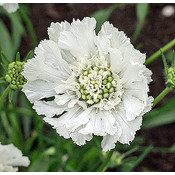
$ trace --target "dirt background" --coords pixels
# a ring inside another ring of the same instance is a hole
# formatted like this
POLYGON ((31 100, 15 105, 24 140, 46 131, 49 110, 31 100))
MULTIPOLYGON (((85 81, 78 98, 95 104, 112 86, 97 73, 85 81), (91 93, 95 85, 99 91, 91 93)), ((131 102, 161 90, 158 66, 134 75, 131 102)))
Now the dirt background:
MULTIPOLYGON (((51 22, 60 22, 65 20, 71 22, 73 18, 77 19, 81 19, 84 17, 89 16, 95 11, 109 7, 112 4, 29 4, 31 11, 30 17, 34 26, 36 33, 38 41, 48 38, 47 32, 47 28, 49 27, 51 22)), ((149 13, 145 22, 144 27, 138 40, 134 45, 136 46, 138 43, 142 43, 143 45, 140 49, 140 51, 147 54, 147 57, 156 51, 170 41, 175 38, 175 14, 170 17, 164 17, 161 13, 163 7, 169 4, 150 4, 150 8, 149 13)), ((175 124, 170 124, 165 126, 159 127, 145 131, 139 131, 137 134, 145 137, 146 139, 145 145, 151 145, 162 147, 169 147, 175 143, 175 124)), ((144 160, 134 171, 175 171, 175 154, 157 153, 150 153, 144 160)), ((114 11, 111 16, 109 20, 113 25, 126 33, 128 37, 131 37, 134 31, 137 21, 136 22, 135 4, 129 4, 114 11)), ((153 82, 150 87, 150 95, 155 97, 165 88, 163 76, 163 65, 161 59, 157 59, 157 60, 150 64, 149 67, 153 73, 153 82)), ((29 35, 26 35, 23 39, 22 44, 20 48, 20 53, 25 56, 32 47, 29 35)), ((164 98, 159 105, 161 105, 167 101, 172 95, 171 93, 164 98)), ((175 6, 175 4, 171 4, 171 5, 175 6)))

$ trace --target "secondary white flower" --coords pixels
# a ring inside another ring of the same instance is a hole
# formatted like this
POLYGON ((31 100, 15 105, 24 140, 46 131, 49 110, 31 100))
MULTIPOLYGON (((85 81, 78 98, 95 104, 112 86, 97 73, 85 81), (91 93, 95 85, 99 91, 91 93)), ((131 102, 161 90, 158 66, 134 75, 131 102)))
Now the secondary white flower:
POLYGON ((23 166, 27 167, 28 166, 30 162, 28 158, 28 157, 23 156, 21 151, 12 144, 6 145, 2 145, 0 142, 0 172, 14 172, 18 171, 18 166, 23 166))
POLYGON ((48 28, 49 40, 43 40, 35 50, 35 57, 28 61, 24 66, 23 74, 27 81, 22 90, 33 105, 33 107, 39 115, 45 115, 44 120, 52 125, 56 129, 57 133, 65 138, 71 138, 76 144, 83 145, 92 139, 93 135, 103 136, 102 147, 104 152, 114 148, 117 141, 124 144, 127 144, 134 139, 136 131, 140 128, 142 121, 142 116, 151 109, 153 98, 148 96, 149 89, 148 84, 151 80, 151 71, 146 68, 144 64, 146 56, 134 48, 124 33, 120 31, 108 22, 104 23, 100 32, 96 35, 94 30, 96 26, 96 22, 94 18, 85 17, 82 21, 74 20, 70 25, 68 22, 54 23, 48 28))
POLYGON ((18 3, 0 3, 0 7, 1 5, 5 10, 6 8, 7 12, 11 13, 16 12, 19 7, 18 3))

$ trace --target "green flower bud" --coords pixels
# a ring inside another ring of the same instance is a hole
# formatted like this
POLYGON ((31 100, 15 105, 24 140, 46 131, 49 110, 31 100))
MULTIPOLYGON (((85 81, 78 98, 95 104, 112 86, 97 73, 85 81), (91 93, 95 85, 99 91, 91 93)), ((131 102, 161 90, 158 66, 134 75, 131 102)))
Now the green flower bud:
POLYGON ((18 88, 16 85, 10 84, 11 89, 17 90, 18 88))
POLYGON ((94 102, 93 100, 88 100, 87 103, 91 105, 95 103, 94 102))
POLYGON ((8 69, 7 74, 5 77, 6 81, 10 83, 10 87, 15 90, 18 89, 22 89, 23 86, 27 81, 23 76, 21 73, 23 71, 24 63, 25 62, 15 61, 17 62, 13 62, 8 65, 8 69))
POLYGON ((98 98, 93 100, 95 101, 93 102, 98 103, 100 100, 98 98))
POLYGON ((102 99, 103 97, 102 93, 101 95, 100 93, 97 97, 98 99, 102 99))
POLYGON ((8 75, 6 75, 5 78, 6 81, 10 83, 11 81, 11 77, 8 75))
POLYGON ((106 86, 109 90, 110 89, 112 85, 109 81, 106 86))
POLYGON ((168 67, 167 76, 167 86, 170 87, 175 88, 175 68, 174 67, 170 67, 169 69, 168 67))
POLYGON ((83 73, 86 77, 88 75, 88 71, 86 71, 83 73))
POLYGON ((103 91, 105 93, 109 92, 108 91, 108 89, 104 88, 103 91))
POLYGON ((82 99, 85 100, 86 98, 86 96, 84 95, 82 95, 82 99))
POLYGON ((103 80, 103 85, 105 85, 109 82, 107 80, 103 80))
POLYGON ((110 76, 109 78, 108 76, 108 81, 111 82, 112 82, 113 78, 110 76))
POLYGON ((104 98, 108 98, 109 96, 108 92, 107 94, 106 92, 103 96, 104 98))
POLYGON ((114 88, 112 86, 109 90, 110 93, 114 92, 114 88))
POLYGON ((103 90, 101 88, 99 91, 100 94, 103 94, 103 90))

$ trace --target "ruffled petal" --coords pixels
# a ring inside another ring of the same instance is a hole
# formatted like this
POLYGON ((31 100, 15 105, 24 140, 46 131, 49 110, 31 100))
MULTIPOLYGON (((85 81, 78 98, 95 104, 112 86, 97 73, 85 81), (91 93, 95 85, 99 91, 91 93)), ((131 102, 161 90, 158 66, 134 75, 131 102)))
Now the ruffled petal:
POLYGON ((6 145, 1 145, 1 142, 0 145, 0 166, 3 166, 0 169, 4 169, 4 171, 15 171, 19 170, 17 168, 13 168, 13 166, 23 166, 27 167, 30 163, 30 159, 29 161, 28 157, 23 156, 22 152, 12 144, 6 145))
POLYGON ((24 85, 22 90, 25 94, 31 103, 33 103, 38 100, 45 98, 51 97, 56 95, 56 93, 54 89, 56 86, 57 88, 57 83, 49 82, 41 80, 37 80, 33 81, 29 81, 24 85))
POLYGON ((142 116, 140 116, 131 121, 128 121, 126 117, 126 115, 124 110, 124 108, 122 112, 122 110, 117 112, 118 113, 114 112, 113 113, 114 117, 115 115, 116 120, 119 125, 121 129, 121 135, 118 140, 119 140, 120 143, 125 144, 129 144, 134 139, 136 131, 139 130, 142 123, 142 116))
POLYGON ((118 49, 120 48, 129 46, 131 43, 130 44, 130 39, 128 38, 127 37, 123 31, 118 31, 118 29, 113 27, 113 25, 108 22, 105 22, 102 26, 100 33, 99 31, 99 36, 106 36, 106 35, 110 36, 110 40, 111 46, 112 48, 116 48, 118 49))
POLYGON ((59 22, 53 23, 53 21, 48 29, 48 31, 49 39, 57 43, 61 32, 65 31, 69 31, 70 29, 70 24, 66 21, 60 23, 59 22))
POLYGON ((65 106, 59 106, 53 101, 47 101, 49 102, 43 101, 35 101, 34 104, 33 109, 35 109, 38 115, 45 115, 47 117, 53 117, 53 116, 62 114, 63 112, 67 110, 67 107, 65 106))
POLYGON ((78 128, 78 129, 74 131, 74 132, 70 134, 70 136, 74 142, 75 143, 80 146, 86 144, 86 141, 89 141, 93 138, 91 134, 87 134, 87 135, 82 134, 79 132, 78 132, 80 128, 78 128))
POLYGON ((96 25, 96 22, 94 18, 89 18, 87 17, 82 20, 83 21, 77 20, 76 21, 74 20, 71 24, 70 31, 65 31, 60 33, 59 41, 58 42, 59 46, 61 49, 69 51, 73 56, 77 58, 89 57, 96 51, 94 42, 95 32, 94 30, 96 25))
POLYGON ((100 56, 106 56, 108 54, 110 47, 110 41, 108 36, 97 36, 95 39, 95 43, 97 46, 99 53, 100 56))
POLYGON ((63 59, 62 58, 62 54, 61 56, 60 50, 57 43, 54 42, 50 40, 43 40, 43 42, 42 40, 36 49, 35 47, 35 53, 36 55, 41 53, 43 54, 45 59, 44 62, 46 64, 50 66, 59 71, 64 72, 64 73, 68 75, 67 76, 71 74, 72 71, 71 70, 69 67, 68 63, 63 59))

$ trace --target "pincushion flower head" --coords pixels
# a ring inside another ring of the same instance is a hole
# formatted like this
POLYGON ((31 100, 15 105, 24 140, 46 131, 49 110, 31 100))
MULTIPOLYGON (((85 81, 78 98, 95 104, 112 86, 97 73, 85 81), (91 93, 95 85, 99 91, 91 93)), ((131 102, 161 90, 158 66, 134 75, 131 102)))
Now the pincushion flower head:
POLYGON ((23 166, 27 167, 28 166, 30 162, 28 158, 28 157, 23 156, 21 151, 12 144, 6 145, 2 145, 0 142, 0 172, 14 172, 18 171, 18 166, 23 166))
POLYGON ((103 138, 101 145, 105 152, 115 147, 115 143, 118 141, 123 144, 128 144, 134 139, 136 131, 140 129, 143 114, 150 110, 153 98, 148 96, 149 89, 148 85, 151 81, 151 71, 146 68, 144 64, 146 56, 134 48, 127 37, 124 32, 120 31, 107 21, 103 24, 100 32, 96 35, 95 31, 96 23, 96 19, 87 17, 81 20, 74 20, 70 25, 68 22, 54 23, 48 28, 49 40, 43 40, 35 50, 35 57, 28 61, 24 66, 23 74, 27 81, 22 90, 33 105, 33 107, 39 115, 45 115, 44 120, 50 124, 56 129, 57 133, 65 138, 71 138, 77 145, 83 145, 92 139, 93 135, 102 136, 103 138))

